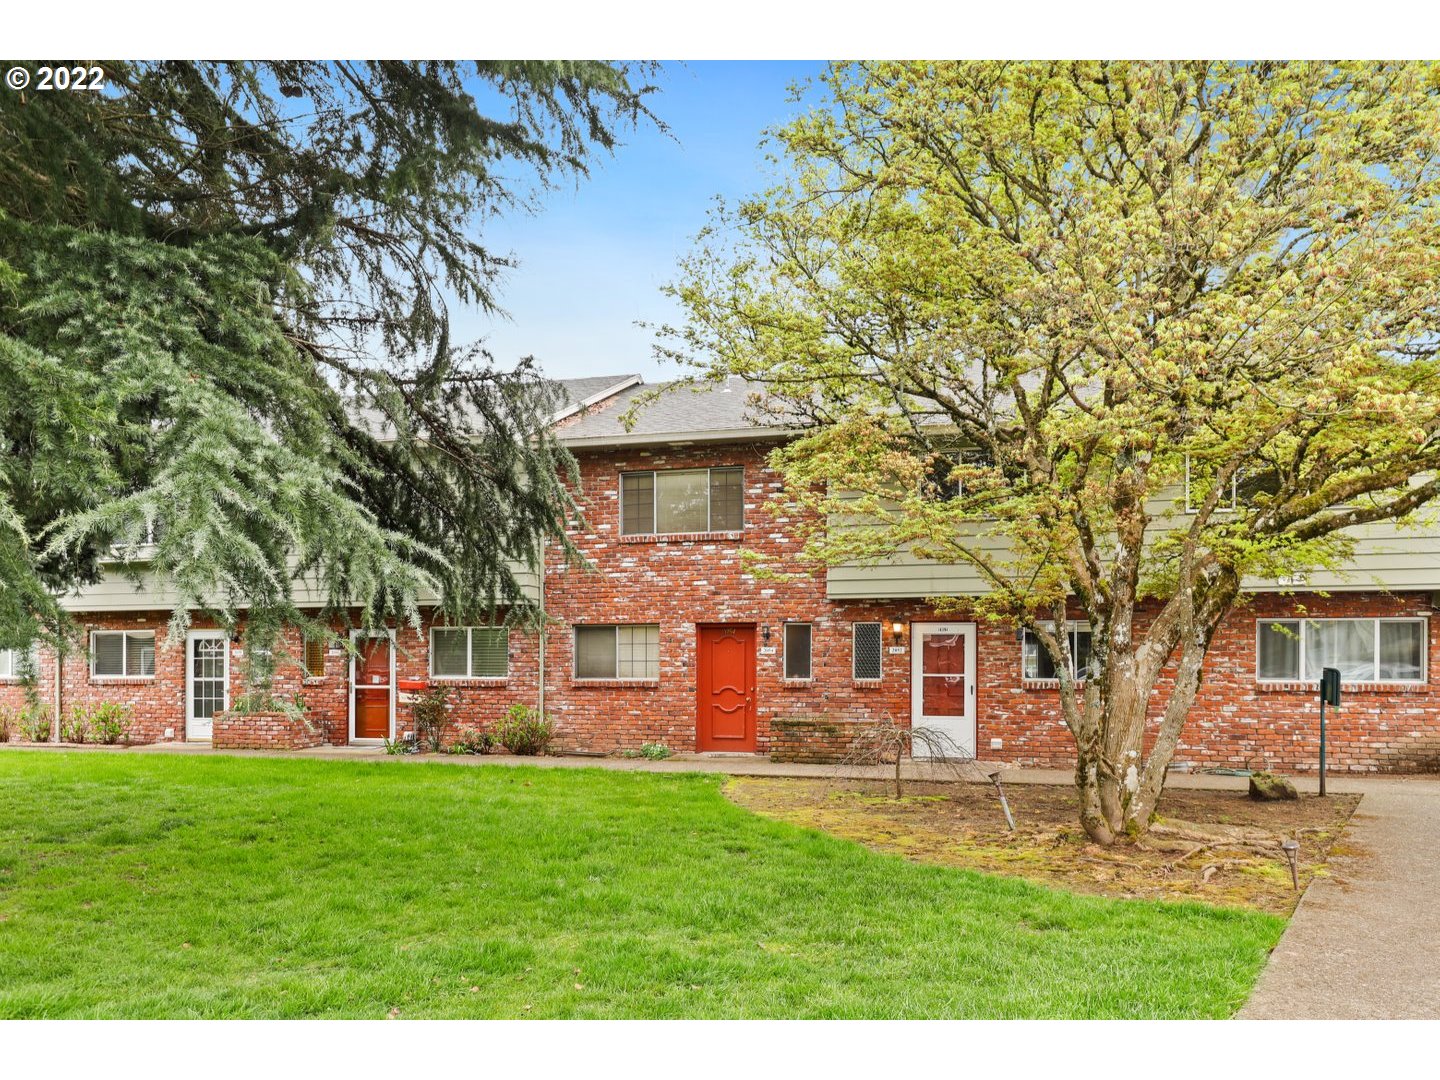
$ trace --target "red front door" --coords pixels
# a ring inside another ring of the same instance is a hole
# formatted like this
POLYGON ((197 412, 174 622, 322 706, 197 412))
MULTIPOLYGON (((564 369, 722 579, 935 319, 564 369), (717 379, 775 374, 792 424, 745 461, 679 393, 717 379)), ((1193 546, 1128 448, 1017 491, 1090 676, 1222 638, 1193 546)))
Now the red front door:
POLYGON ((360 638, 357 643, 358 655, 354 661, 354 737, 358 739, 382 739, 390 737, 391 688, 391 644, 388 636, 360 638))
POLYGON ((755 752, 756 748, 755 633, 753 626, 703 626, 699 628, 697 676, 698 715, 697 720, 697 749, 701 751, 755 752))

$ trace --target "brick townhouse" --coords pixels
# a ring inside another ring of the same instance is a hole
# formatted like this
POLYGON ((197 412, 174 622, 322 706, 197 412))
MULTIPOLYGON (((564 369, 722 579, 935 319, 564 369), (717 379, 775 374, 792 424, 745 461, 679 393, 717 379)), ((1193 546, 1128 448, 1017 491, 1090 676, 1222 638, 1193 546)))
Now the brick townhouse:
MULTIPOLYGON (((578 460, 586 529, 571 536, 593 567, 568 566, 554 550, 531 586, 551 620, 544 635, 489 627, 335 628, 355 639, 355 657, 332 642, 289 639, 276 690, 300 695, 317 727, 314 741, 376 743, 410 728, 401 683, 431 679, 452 686, 458 723, 484 726, 518 701, 551 714, 561 750, 602 753, 659 741, 674 749, 825 760, 844 750, 860 723, 883 717, 940 729, 978 757, 1029 765, 1066 766, 1073 758, 1049 661, 1016 627, 934 611, 926 597, 978 595, 982 587, 970 570, 898 558, 882 566, 805 570, 776 580, 747 573, 746 551, 784 565, 800 539, 766 455, 786 433, 751 422, 742 383, 662 395, 628 429, 620 419, 644 387, 638 375, 571 380, 563 385, 573 404, 556 417, 559 434, 578 460)), ((1440 530, 1365 528, 1348 571, 1296 581, 1257 581, 1215 638, 1202 689, 1175 758, 1196 765, 1312 770, 1319 750, 1315 681, 1322 666, 1339 666, 1345 676, 1343 708, 1330 718, 1331 767, 1360 771, 1440 768, 1440 645, 1431 627, 1440 588, 1440 530)), ((206 740, 237 687, 239 644, 199 623, 179 642, 165 640, 170 608, 164 583, 146 576, 139 587, 117 573, 65 600, 87 637, 88 654, 68 657, 58 675, 53 655, 39 656, 39 692, 58 712, 111 699, 132 705, 132 733, 137 740, 206 740)), ((21 704, 18 658, 0 651, 0 704, 21 704)), ((1078 620, 1071 629, 1077 662, 1084 666, 1089 631, 1078 620)))

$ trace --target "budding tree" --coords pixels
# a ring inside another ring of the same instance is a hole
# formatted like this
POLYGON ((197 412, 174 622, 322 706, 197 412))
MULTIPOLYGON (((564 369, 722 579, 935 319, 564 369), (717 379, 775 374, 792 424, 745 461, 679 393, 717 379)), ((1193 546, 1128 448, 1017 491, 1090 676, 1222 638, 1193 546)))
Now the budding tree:
POLYGON ((1056 663, 1062 713, 1075 741, 1083 827, 1099 843, 1146 829, 1219 624, 1253 580, 1343 564, 1360 524, 1413 517, 1440 491, 1440 395, 1436 359, 1440 255, 1440 88, 1436 67, 1419 63, 899 62, 833 66, 822 79, 824 101, 774 134, 786 178, 707 229, 673 289, 689 316, 662 348, 708 370, 755 379, 803 435, 774 454, 791 497, 812 511, 805 555, 829 566, 907 557, 973 566, 989 587, 985 596, 936 599, 1028 627, 1056 663), (1087 619, 1094 635, 1087 679, 1073 676, 1065 619, 1087 619), (1142 746, 1148 707, 1163 672, 1171 684, 1152 748, 1142 746))

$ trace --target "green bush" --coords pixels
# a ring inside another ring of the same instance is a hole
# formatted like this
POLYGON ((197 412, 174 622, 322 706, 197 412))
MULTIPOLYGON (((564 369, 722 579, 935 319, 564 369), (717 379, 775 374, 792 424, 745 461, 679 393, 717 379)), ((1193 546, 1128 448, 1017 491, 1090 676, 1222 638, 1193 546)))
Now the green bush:
POLYGON ((86 742, 91 730, 90 709, 84 706, 75 706, 71 711, 69 719, 62 723, 60 735, 63 742, 82 744, 86 742))
POLYGON ((441 751, 445 734, 450 725, 449 687, 436 684, 417 694, 412 707, 417 742, 434 752, 441 751))
POLYGON ((129 728, 130 706, 114 702, 105 702, 95 707, 90 714, 90 733, 93 741, 107 745, 112 745, 122 742, 129 743, 129 728))
POLYGON ((495 741, 491 734, 473 727, 467 727, 462 729, 450 746, 449 752, 453 754, 475 754, 482 755, 490 753, 494 749, 495 741))
POLYGON ((11 709, 0 705, 0 743, 8 743, 19 727, 19 716, 11 709))
POLYGON ((20 731, 26 740, 39 743, 49 742, 51 734, 51 722, 49 705, 32 705, 22 713, 20 731))
POLYGON ((493 731, 494 740, 516 755, 533 756, 545 753, 554 736, 553 723, 549 718, 539 715, 526 704, 513 704, 493 731))
POLYGON ((651 760, 662 760, 671 756, 672 752, 669 747, 662 743, 647 742, 641 745, 639 752, 642 757, 651 760))

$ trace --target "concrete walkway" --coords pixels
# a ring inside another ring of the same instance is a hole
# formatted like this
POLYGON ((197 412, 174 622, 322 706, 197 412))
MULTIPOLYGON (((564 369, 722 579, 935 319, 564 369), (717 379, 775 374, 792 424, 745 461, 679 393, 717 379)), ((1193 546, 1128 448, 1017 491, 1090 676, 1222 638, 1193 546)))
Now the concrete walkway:
POLYGON ((1330 876, 1316 879, 1310 886, 1239 1018, 1249 1019, 1440 1019, 1440 783, 1431 777, 1363 781, 1364 798, 1329 862, 1330 876))

